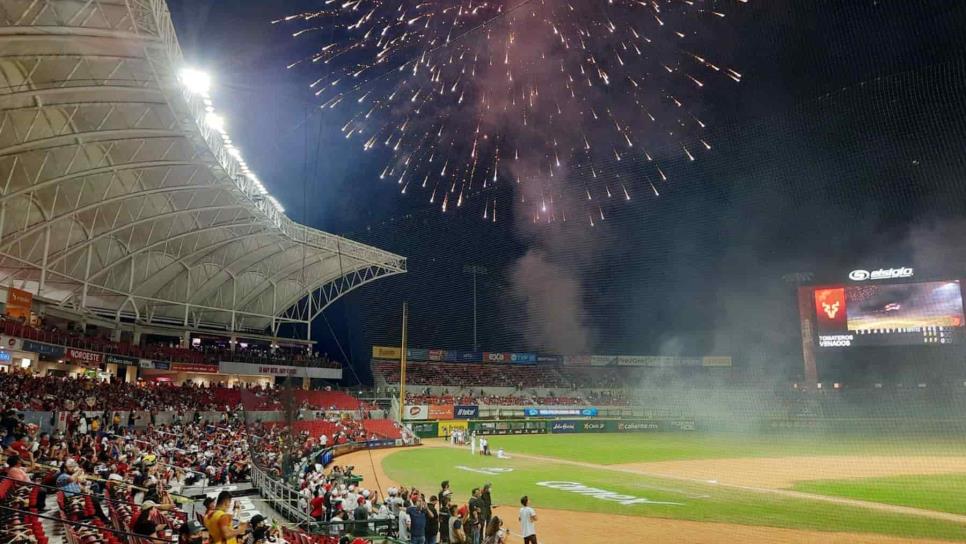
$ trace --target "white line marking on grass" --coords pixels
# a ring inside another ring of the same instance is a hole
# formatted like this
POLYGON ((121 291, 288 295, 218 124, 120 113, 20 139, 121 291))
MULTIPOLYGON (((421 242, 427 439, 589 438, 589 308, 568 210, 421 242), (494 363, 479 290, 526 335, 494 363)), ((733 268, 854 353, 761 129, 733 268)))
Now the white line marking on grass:
POLYGON ((683 506, 684 503, 661 501, 654 501, 646 498, 620 494, 610 491, 597 488, 589 487, 577 482, 557 481, 543 481, 535 483, 536 485, 573 493, 585 495, 602 500, 617 502, 623 505, 647 504, 654 505, 668 505, 683 506))
POLYGON ((513 468, 491 467, 484 467, 478 468, 470 467, 462 465, 458 465, 454 467, 461 470, 485 474, 490 475, 499 475, 513 471, 513 468))

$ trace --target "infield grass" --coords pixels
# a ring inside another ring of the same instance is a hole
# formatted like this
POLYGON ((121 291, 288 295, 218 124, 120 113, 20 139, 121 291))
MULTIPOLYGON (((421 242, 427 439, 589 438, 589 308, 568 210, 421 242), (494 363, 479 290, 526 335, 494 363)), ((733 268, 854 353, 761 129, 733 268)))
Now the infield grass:
POLYGON ((952 474, 953 475, 903 476, 828 481, 824 480, 797 482, 793 489, 800 491, 858 499, 966 515, 966 475, 952 474))
POLYGON ((676 460, 831 455, 923 455, 945 455, 966 456, 966 442, 963 438, 933 437, 902 438, 893 436, 875 437, 859 437, 846 435, 794 434, 755 434, 678 432, 653 432, 655 433, 538 435, 491 437, 491 449, 503 447, 506 451, 600 464, 614 464, 676 460))
MULTIPOLYGON (((492 481, 494 502, 506 506, 496 515, 515 515, 519 497, 525 494, 530 496, 535 507, 639 516, 827 531, 875 533, 906 537, 966 540, 966 526, 952 522, 804 499, 791 498, 769 493, 729 488, 708 483, 691 482, 633 474, 605 468, 583 467, 549 461, 538 461, 518 458, 506 460, 470 455, 467 451, 453 448, 416 448, 393 453, 383 461, 385 471, 393 480, 422 489, 427 495, 435 493, 441 480, 449 478, 457 501, 465 503, 472 488, 492 481), (585 486, 668 504, 621 504, 568 490, 542 486, 538 482, 576 482, 585 486), (496 469, 493 474, 478 471, 496 469)), ((533 438, 555 438, 570 445, 554 447, 568 452, 568 459, 576 456, 574 437, 519 437, 521 443, 533 438)), ((623 435, 596 435, 597 441, 602 437, 625 439, 623 435)), ((553 452, 528 449, 544 456, 553 452)), ((585 455, 580 460, 592 461, 591 456, 585 455)), ((504 436, 493 442, 503 444, 504 436)))

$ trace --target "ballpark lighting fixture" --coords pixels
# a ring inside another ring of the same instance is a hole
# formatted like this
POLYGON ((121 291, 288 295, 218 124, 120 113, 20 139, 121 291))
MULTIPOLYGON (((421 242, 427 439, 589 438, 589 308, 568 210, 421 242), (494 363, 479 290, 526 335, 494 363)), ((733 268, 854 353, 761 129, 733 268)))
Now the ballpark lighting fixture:
POLYGON ((206 73, 196 69, 186 68, 180 72, 179 78, 188 90, 195 94, 200 95, 206 98, 210 89, 211 81, 210 76, 206 73))
POLYGON ((232 156, 237 163, 243 175, 252 182, 259 195, 264 196, 280 214, 285 212, 284 208, 277 199, 269 195, 264 186, 247 164, 240 151, 233 143, 225 128, 227 124, 225 118, 217 113, 209 93, 211 86, 211 76, 205 72, 192 68, 184 68, 179 73, 178 79, 188 92, 199 97, 204 105, 204 118, 199 121, 219 134, 226 152, 232 156))

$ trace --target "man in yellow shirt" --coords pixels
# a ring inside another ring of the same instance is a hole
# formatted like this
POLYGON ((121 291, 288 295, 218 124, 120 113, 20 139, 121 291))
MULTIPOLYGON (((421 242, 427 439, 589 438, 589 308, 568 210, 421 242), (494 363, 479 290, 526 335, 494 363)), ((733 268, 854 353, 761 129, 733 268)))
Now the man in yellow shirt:
MULTIPOLYGON (((229 491, 222 491, 218 496, 214 510, 205 516, 204 523, 209 532, 211 544, 238 544, 238 537, 244 534, 248 524, 246 523, 240 523, 238 528, 233 527, 233 514, 228 512, 232 507, 232 497, 229 491)), ((239 506, 236 503, 235 510, 239 506)))

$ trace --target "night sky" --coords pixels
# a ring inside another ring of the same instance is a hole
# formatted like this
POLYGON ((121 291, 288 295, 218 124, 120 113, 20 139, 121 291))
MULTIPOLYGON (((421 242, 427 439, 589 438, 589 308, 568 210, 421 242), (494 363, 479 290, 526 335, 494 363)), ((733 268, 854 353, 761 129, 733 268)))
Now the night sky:
MULTIPOLYGON (((592 228, 582 222, 535 226, 506 210, 498 223, 484 222, 475 209, 442 212, 419 193, 400 195, 394 182, 377 179, 384 164, 341 136, 339 123, 321 114, 310 88, 312 71, 284 67, 311 52, 311 40, 297 40, 271 20, 318 6, 321 2, 168 0, 186 61, 213 74, 213 98, 248 163, 293 219, 409 256, 410 273, 366 286, 329 308, 313 329, 324 351, 347 357, 365 379, 370 344, 398 342, 401 302, 410 302, 410 346, 461 349, 473 348, 472 277, 462 271, 466 264, 486 265, 489 274, 478 278, 479 346, 484 350, 574 351, 574 344, 593 354, 731 354, 742 371, 794 378, 800 373, 801 357, 794 286, 782 279, 787 273, 810 272, 821 281, 841 281, 852 268, 915 266, 924 276, 966 278, 963 207, 966 202, 966 54, 966 5, 960 2, 842 1, 753 1, 738 8, 711 46, 743 72, 742 84, 703 94, 700 106, 716 146, 696 162, 673 161, 659 197, 635 198, 592 228)), ((825 374, 901 372, 921 359, 965 360, 961 350, 918 348, 911 350, 867 350, 826 359, 825 374)))

